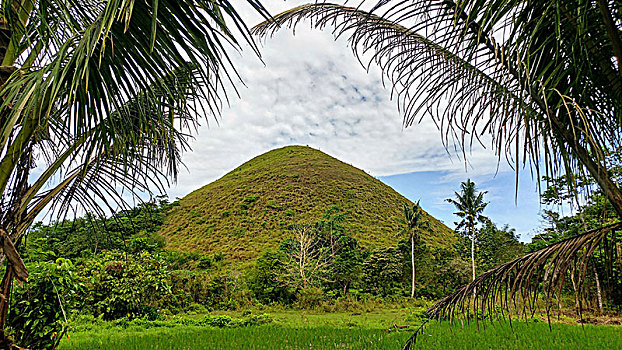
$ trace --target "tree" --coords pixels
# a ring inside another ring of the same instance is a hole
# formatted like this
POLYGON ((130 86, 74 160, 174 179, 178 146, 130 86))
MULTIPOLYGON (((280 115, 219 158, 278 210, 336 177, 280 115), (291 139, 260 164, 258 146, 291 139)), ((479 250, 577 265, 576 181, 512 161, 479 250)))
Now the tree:
POLYGON ((249 288, 255 297, 262 302, 266 303, 275 302, 281 302, 288 303, 293 300, 293 296, 280 280, 280 275, 285 267, 285 261, 286 257, 284 253, 280 251, 267 251, 255 261, 255 265, 249 274, 249 288))
POLYGON ((471 251, 472 273, 473 281, 476 277, 475 252, 476 231, 475 228, 478 222, 485 222, 486 218, 482 214, 488 203, 484 202, 483 197, 488 191, 485 191, 477 193, 475 184, 468 178, 467 181, 461 183, 461 193, 455 192, 456 199, 446 199, 446 201, 454 205, 457 210, 454 214, 463 219, 459 222, 455 222, 456 226, 455 230, 459 232, 461 228, 466 228, 471 241, 471 251))
MULTIPOLYGON (((2 296, 9 296, 13 277, 25 282, 28 272, 16 249, 35 218, 46 209, 59 215, 82 208, 101 214, 123 205, 124 196, 164 189, 165 184, 176 176, 182 151, 187 149, 188 134, 196 125, 200 114, 218 114, 222 86, 236 77, 224 47, 239 47, 239 38, 251 42, 243 21, 229 1, 182 0, 176 1, 13 0, 0 2, 0 220, 1 260, 7 260, 7 268, 0 287, 2 296)), ((12 348, 11 340, 3 333, 8 299, 3 297, 0 303, 0 348, 12 348)), ((257 0, 248 0, 249 5, 266 17, 266 12, 257 0)))
POLYGON ((429 228, 429 222, 425 220, 424 213, 419 204, 419 200, 411 207, 405 203, 403 205, 404 218, 400 218, 399 221, 403 226, 402 231, 408 234, 411 245, 411 298, 414 298, 416 277, 415 254, 415 245, 421 242, 420 231, 429 228))
POLYGON ((284 267, 282 276, 284 284, 298 290, 304 291, 312 287, 317 287, 320 283, 325 275, 330 263, 330 248, 323 245, 320 237, 315 229, 315 225, 297 225, 292 227, 294 236, 281 244, 281 250, 288 254, 288 261, 284 267))
POLYGON ((403 266, 400 257, 399 251, 395 248, 382 248, 373 251, 368 258, 364 261, 362 266, 363 276, 362 280, 364 289, 373 294, 385 296, 392 294, 396 288, 398 288, 402 282, 399 278, 403 276, 403 266))
POLYGON ((523 244, 519 242, 514 229, 506 225, 500 228, 495 225, 491 220, 486 219, 483 227, 480 228, 476 234, 478 247, 476 254, 476 259, 482 271, 486 271, 493 268, 498 265, 512 260, 524 254, 525 248, 523 244))
POLYGON ((323 220, 318 223, 323 229, 328 229, 328 236, 330 243, 331 251, 331 255, 335 256, 336 236, 335 232, 340 233, 342 232, 344 228, 341 224, 345 219, 345 214, 339 206, 334 205, 327 209, 326 209, 324 214, 322 218, 323 220))

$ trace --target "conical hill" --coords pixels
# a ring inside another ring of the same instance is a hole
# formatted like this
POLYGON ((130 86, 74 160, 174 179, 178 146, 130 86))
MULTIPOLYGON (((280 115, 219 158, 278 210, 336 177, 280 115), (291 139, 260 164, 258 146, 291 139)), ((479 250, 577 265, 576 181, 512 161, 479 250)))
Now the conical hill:
MULTIPOLYGON (((291 224, 312 223, 321 220, 326 210, 337 205, 345 215, 343 225, 348 233, 359 241, 360 245, 367 248, 393 246, 401 239, 398 219, 402 216, 403 202, 412 203, 391 188, 363 171, 340 161, 316 149, 302 146, 290 146, 270 151, 248 161, 219 179, 187 195, 168 214, 160 232, 165 238, 170 249, 182 251, 194 251, 206 254, 222 253, 226 260, 240 267, 252 264, 255 258, 270 249, 277 249, 280 243, 292 235, 288 228, 291 224)), ((451 230, 429 215, 430 229, 421 235, 428 246, 448 246, 455 241, 451 230)))

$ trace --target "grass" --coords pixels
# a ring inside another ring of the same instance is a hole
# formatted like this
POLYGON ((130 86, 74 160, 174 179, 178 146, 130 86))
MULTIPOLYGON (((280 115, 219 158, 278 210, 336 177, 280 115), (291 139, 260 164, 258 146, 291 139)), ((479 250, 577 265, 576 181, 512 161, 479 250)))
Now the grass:
MULTIPOLYGON (((220 329, 208 327, 185 326, 148 328, 130 327, 126 329, 110 328, 99 329, 73 334, 69 340, 63 340, 59 350, 84 349, 143 349, 147 350, 166 349, 343 349, 399 349, 410 336, 413 328, 403 331, 389 331, 385 328, 374 327, 370 324, 349 327, 324 325, 309 327, 274 323, 270 325, 220 329)), ((430 324, 418 340, 416 349, 581 349, 598 348, 607 349, 622 348, 622 326, 576 326, 561 324, 553 324, 550 331, 548 324, 541 322, 514 322, 512 330, 508 323, 498 323, 493 326, 480 327, 479 332, 473 323, 462 326, 458 323, 450 324, 445 322, 430 324)), ((332 314, 325 317, 329 319, 335 318, 332 314)))
MULTIPOLYGON (((309 147, 290 146, 271 151, 256 157, 235 169, 221 178, 193 192, 180 200, 180 205, 169 212, 160 232, 167 240, 167 246, 172 250, 200 252, 206 254, 224 254, 226 261, 233 263, 234 268, 245 268, 264 252, 270 249, 277 249, 280 243, 292 234, 286 228, 292 224, 317 222, 322 219, 326 209, 336 206, 341 208, 346 217, 344 224, 347 232, 358 240, 364 248, 395 246, 401 237, 396 237, 400 229, 396 219, 402 216, 402 204, 411 202, 391 188, 363 171, 309 147)), ((430 215, 431 229, 421 235, 428 245, 433 248, 438 246, 449 247, 455 240, 452 231, 430 215)))

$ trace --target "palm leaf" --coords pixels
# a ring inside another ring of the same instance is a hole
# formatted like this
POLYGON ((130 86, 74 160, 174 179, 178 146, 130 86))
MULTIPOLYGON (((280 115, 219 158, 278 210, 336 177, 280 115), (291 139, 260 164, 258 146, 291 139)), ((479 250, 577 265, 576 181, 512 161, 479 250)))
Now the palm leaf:
POLYGON ((518 85, 499 73, 489 74, 495 63, 488 58, 476 66, 461 56, 462 50, 454 51, 417 32, 417 27, 408 28, 390 20, 355 8, 323 3, 301 6, 274 16, 274 20, 264 22, 253 28, 253 33, 261 37, 271 36, 278 29, 285 26, 295 27, 302 19, 311 19, 314 27, 323 28, 328 25, 335 25, 333 32, 337 36, 347 36, 354 53, 362 61, 370 54, 366 64, 377 63, 393 86, 392 92, 396 97, 406 126, 413 124, 418 116, 429 114, 443 131, 443 140, 446 145, 455 140, 464 148, 478 140, 480 134, 487 131, 499 138, 493 143, 501 145, 506 136, 506 130, 510 130, 507 139, 514 139, 521 128, 523 119, 537 119, 542 117, 526 100, 518 85), (488 122, 481 122, 484 114, 491 116, 488 122))
POLYGON ((443 141, 447 146, 451 141, 461 146, 463 152, 486 133, 499 158, 505 157, 518 173, 521 164, 530 163, 538 177, 543 166, 545 174, 590 172, 616 204, 617 211, 622 215, 622 194, 605 174, 604 150, 613 150, 621 147, 622 122, 622 76, 613 65, 616 51, 613 44, 620 35, 620 28, 609 28, 603 24, 603 17, 594 3, 565 0, 553 2, 534 3, 515 0, 489 2, 475 1, 389 1, 379 1, 371 12, 327 3, 300 6, 280 14, 254 28, 254 33, 266 37, 284 25, 294 27, 304 19, 311 19, 313 27, 322 28, 333 24, 335 36, 347 36, 354 52, 364 65, 377 63, 391 83, 406 125, 410 125, 425 115, 430 115, 442 131, 443 141))
MULTIPOLYGON (((21 215, 29 215, 30 208, 42 209, 38 203, 52 193, 63 198, 75 199, 94 208, 98 200, 120 201, 121 195, 113 193, 125 188, 130 193, 151 192, 153 186, 161 192, 169 179, 175 180, 183 150, 188 148, 187 139, 202 116, 218 115, 224 81, 233 79, 235 72, 225 51, 226 47, 238 47, 238 36, 248 41, 255 48, 244 22, 229 2, 189 1, 58 1, 40 0, 20 10, 3 2, 2 12, 12 32, 13 61, 7 52, 4 64, 15 64, 22 67, 10 77, 0 91, 0 149, 4 155, 0 160, 1 224, 8 229, 18 224, 21 215), (32 183, 28 184, 31 165, 38 156, 48 165, 32 183), (66 186, 62 191, 54 189, 54 183, 66 186), (51 191, 41 192, 47 185, 53 185, 51 191), (234 35, 231 26, 237 29, 240 35, 234 35)), ((263 15, 268 15, 258 1, 248 0, 249 4, 263 15)), ((67 210, 72 206, 62 199, 56 207, 67 210)), ((16 239, 21 232, 9 232, 16 239)))
POLYGON ((563 284, 569 273, 577 273, 578 292, 580 293, 587 270, 588 259, 604 240, 611 239, 610 235, 622 227, 622 223, 617 223, 589 231, 571 238, 566 239, 501 265, 480 275, 472 282, 434 304, 427 310, 429 318, 411 337, 405 345, 406 350, 412 348, 426 323, 432 319, 453 319, 459 316, 471 313, 477 315, 475 319, 479 323, 479 317, 487 318, 491 321, 498 317, 498 310, 504 312, 503 316, 525 318, 533 314, 538 308, 538 301, 544 295, 544 306, 550 319, 550 312, 553 307, 553 301, 561 297, 563 284))

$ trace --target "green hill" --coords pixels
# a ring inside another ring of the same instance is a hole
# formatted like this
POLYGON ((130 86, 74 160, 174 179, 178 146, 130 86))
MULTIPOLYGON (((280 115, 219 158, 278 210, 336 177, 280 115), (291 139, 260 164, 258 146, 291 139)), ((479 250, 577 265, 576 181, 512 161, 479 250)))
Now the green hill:
MULTIPOLYGON (((211 254, 222 253, 226 260, 238 266, 250 264, 267 249, 276 249, 282 241, 290 237, 291 233, 286 228, 292 224, 319 222, 327 209, 335 205, 340 207, 347 215, 343 225, 348 233, 357 239, 363 248, 395 246, 398 240, 399 226, 397 219, 402 216, 402 206, 404 202, 410 202, 391 188, 363 171, 340 161, 316 149, 300 146, 290 146, 270 151, 254 158, 235 169, 218 180, 195 191, 180 200, 180 204, 169 212, 160 232, 166 239, 168 247, 173 250, 211 254)), ((421 235, 428 246, 447 246, 454 242, 454 236, 451 230, 430 215, 430 230, 421 235)))

